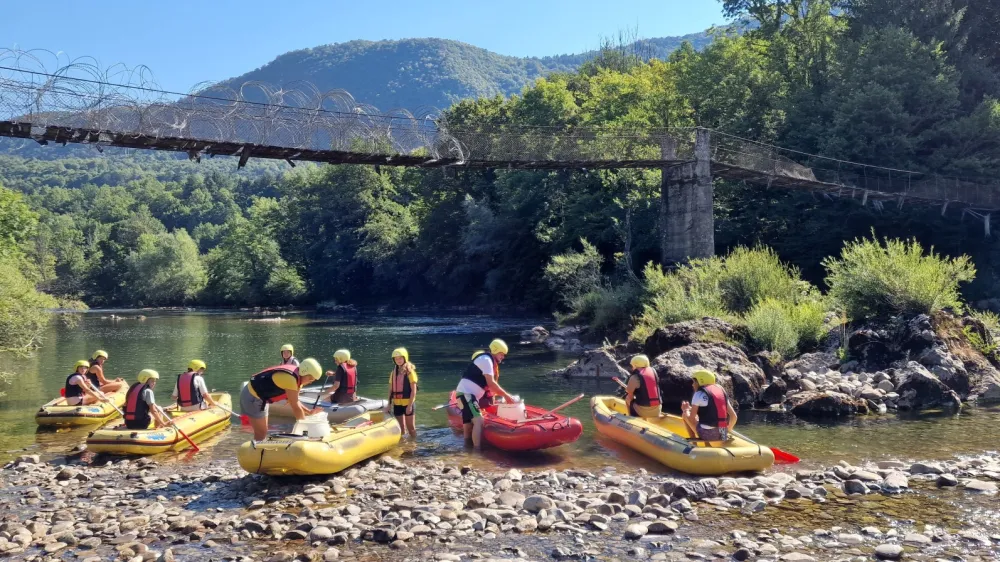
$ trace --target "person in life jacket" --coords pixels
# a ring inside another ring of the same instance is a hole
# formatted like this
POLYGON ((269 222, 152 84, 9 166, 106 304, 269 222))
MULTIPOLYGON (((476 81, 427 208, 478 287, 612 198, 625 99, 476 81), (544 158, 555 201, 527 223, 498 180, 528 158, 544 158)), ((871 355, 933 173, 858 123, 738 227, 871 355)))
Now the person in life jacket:
POLYGON ((187 371, 178 376, 172 396, 176 401, 178 406, 182 411, 189 412, 216 406, 216 404, 209 394, 203 375, 207 367, 203 361, 196 359, 189 363, 187 371))
POLYGON ((694 394, 690 403, 686 401, 682 403, 683 419, 690 434, 699 440, 711 442, 724 442, 729 440, 729 430, 735 426, 737 421, 737 415, 730 402, 724 389, 716 383, 717 378, 715 374, 706 370, 700 369, 692 372, 694 394))
POLYGON ((509 350, 504 340, 496 339, 490 343, 489 352, 482 351, 474 353, 472 361, 466 368, 456 389, 456 395, 462 408, 462 416, 465 440, 470 441, 477 450, 481 448, 483 425, 484 421, 481 414, 480 402, 488 391, 492 395, 499 395, 512 404, 515 400, 496 382, 499 365, 505 358, 509 350))
POLYGON ((408 351, 404 348, 397 348, 392 352, 393 368, 389 375, 389 404, 402 432, 416 438, 414 405, 417 393, 418 377, 415 366, 409 362, 408 351))
POLYGON ((356 390, 357 386, 357 361, 352 359, 349 350, 341 349, 334 353, 336 371, 329 371, 325 373, 328 378, 333 377, 333 382, 331 387, 325 394, 329 396, 332 403, 337 404, 344 404, 353 402, 357 400, 356 390))
POLYGON ((96 377, 88 372, 90 365, 89 361, 81 360, 76 362, 75 367, 75 371, 67 377, 64 388, 64 397, 68 405, 87 405, 102 402, 102 398, 97 394, 98 382, 96 377))
POLYGON ((299 360, 294 356, 294 348, 292 344, 284 344, 280 350, 281 360, 280 364, 284 365, 288 365, 299 366, 300 364, 299 360))
POLYGON ((319 379, 323 372, 319 362, 312 358, 306 358, 299 366, 281 365, 270 367, 254 375, 241 391, 240 402, 241 413, 248 416, 253 429, 255 442, 260 442, 267 438, 268 416, 269 404, 286 398, 296 420, 301 420, 310 415, 325 411, 322 407, 307 409, 299 402, 299 389, 319 379))
POLYGON ((626 387, 626 405, 630 416, 646 418, 658 418, 661 414, 661 396, 658 376, 655 370, 651 367, 648 355, 635 355, 630 362, 632 371, 628 379, 626 387))
POLYGON ((159 428, 169 425, 169 421, 156 405, 155 401, 154 390, 159 379, 159 375, 157 371, 150 369, 144 369, 139 373, 137 378, 138 382, 133 384, 127 391, 124 409, 125 426, 129 429, 140 430, 148 429, 151 422, 155 422, 155 427, 159 428))
POLYGON ((124 389, 128 386, 126 380, 118 377, 113 381, 108 381, 104 375, 103 369, 103 365, 108 358, 108 353, 103 350, 96 350, 93 355, 90 364, 89 372, 97 377, 99 383, 98 387, 105 394, 118 392, 124 389))

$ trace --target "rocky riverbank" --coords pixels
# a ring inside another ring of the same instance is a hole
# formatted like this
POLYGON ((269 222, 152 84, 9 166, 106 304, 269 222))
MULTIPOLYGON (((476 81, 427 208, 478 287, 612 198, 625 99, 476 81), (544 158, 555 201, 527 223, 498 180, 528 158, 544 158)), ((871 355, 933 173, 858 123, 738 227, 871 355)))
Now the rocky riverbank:
POLYGON ((750 477, 674 478, 637 471, 499 471, 491 473, 445 463, 383 456, 331 477, 276 479, 245 474, 232 461, 163 465, 149 459, 83 465, 79 456, 47 464, 32 456, 23 456, 0 470, 0 556, 29 560, 77 559, 92 562, 103 560, 348 560, 605 559, 806 561, 810 560, 933 559, 992 560, 1000 553, 1000 530, 996 510, 997 483, 1000 479, 1000 455, 994 453, 937 463, 887 461, 861 466, 839 465, 816 470, 780 471, 750 477))

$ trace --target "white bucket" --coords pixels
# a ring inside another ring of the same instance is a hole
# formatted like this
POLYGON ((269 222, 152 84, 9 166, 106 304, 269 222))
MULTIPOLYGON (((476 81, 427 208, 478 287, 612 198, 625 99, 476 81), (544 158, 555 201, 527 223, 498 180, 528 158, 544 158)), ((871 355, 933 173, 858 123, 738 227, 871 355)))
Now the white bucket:
POLYGON ((501 403, 497 405, 497 415, 502 418, 512 421, 522 421, 526 419, 526 413, 525 404, 520 401, 512 403, 501 403))
POLYGON ((296 422, 291 432, 296 435, 305 435, 312 438, 318 437, 320 438, 328 436, 331 432, 330 426, 326 412, 322 412, 309 416, 301 420, 296 422))

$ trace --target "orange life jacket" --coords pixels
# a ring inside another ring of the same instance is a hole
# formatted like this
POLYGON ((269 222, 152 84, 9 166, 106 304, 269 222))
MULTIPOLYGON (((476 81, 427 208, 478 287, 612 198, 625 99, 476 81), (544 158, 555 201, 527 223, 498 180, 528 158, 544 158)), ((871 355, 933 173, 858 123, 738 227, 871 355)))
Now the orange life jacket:
POLYGON ((393 371, 391 381, 391 399, 395 405, 404 405, 408 406, 411 402, 413 391, 412 385, 410 379, 409 374, 403 371, 400 365, 396 365, 393 371))

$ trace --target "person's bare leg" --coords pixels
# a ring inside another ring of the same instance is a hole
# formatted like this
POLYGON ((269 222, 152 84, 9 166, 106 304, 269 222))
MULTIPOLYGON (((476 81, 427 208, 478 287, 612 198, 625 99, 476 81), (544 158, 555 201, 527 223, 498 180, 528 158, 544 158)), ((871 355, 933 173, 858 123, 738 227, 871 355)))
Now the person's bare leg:
POLYGON ((463 426, 464 437, 467 444, 472 441, 473 429, 473 423, 465 423, 463 426))
POLYGON ((416 438, 415 419, 415 415, 406 415, 405 418, 406 430, 412 438, 416 438))
POLYGON ((253 429, 255 441, 262 441, 267 438, 268 420, 266 416, 262 418, 250 418, 250 422, 253 429))
POLYGON ((406 428, 405 426, 404 417, 402 416, 395 416, 395 418, 400 428, 401 434, 405 435, 406 428))
POLYGON ((472 437, 473 445, 476 450, 481 450, 481 446, 483 429, 484 424, 483 419, 480 415, 479 417, 474 418, 473 422, 472 437))

